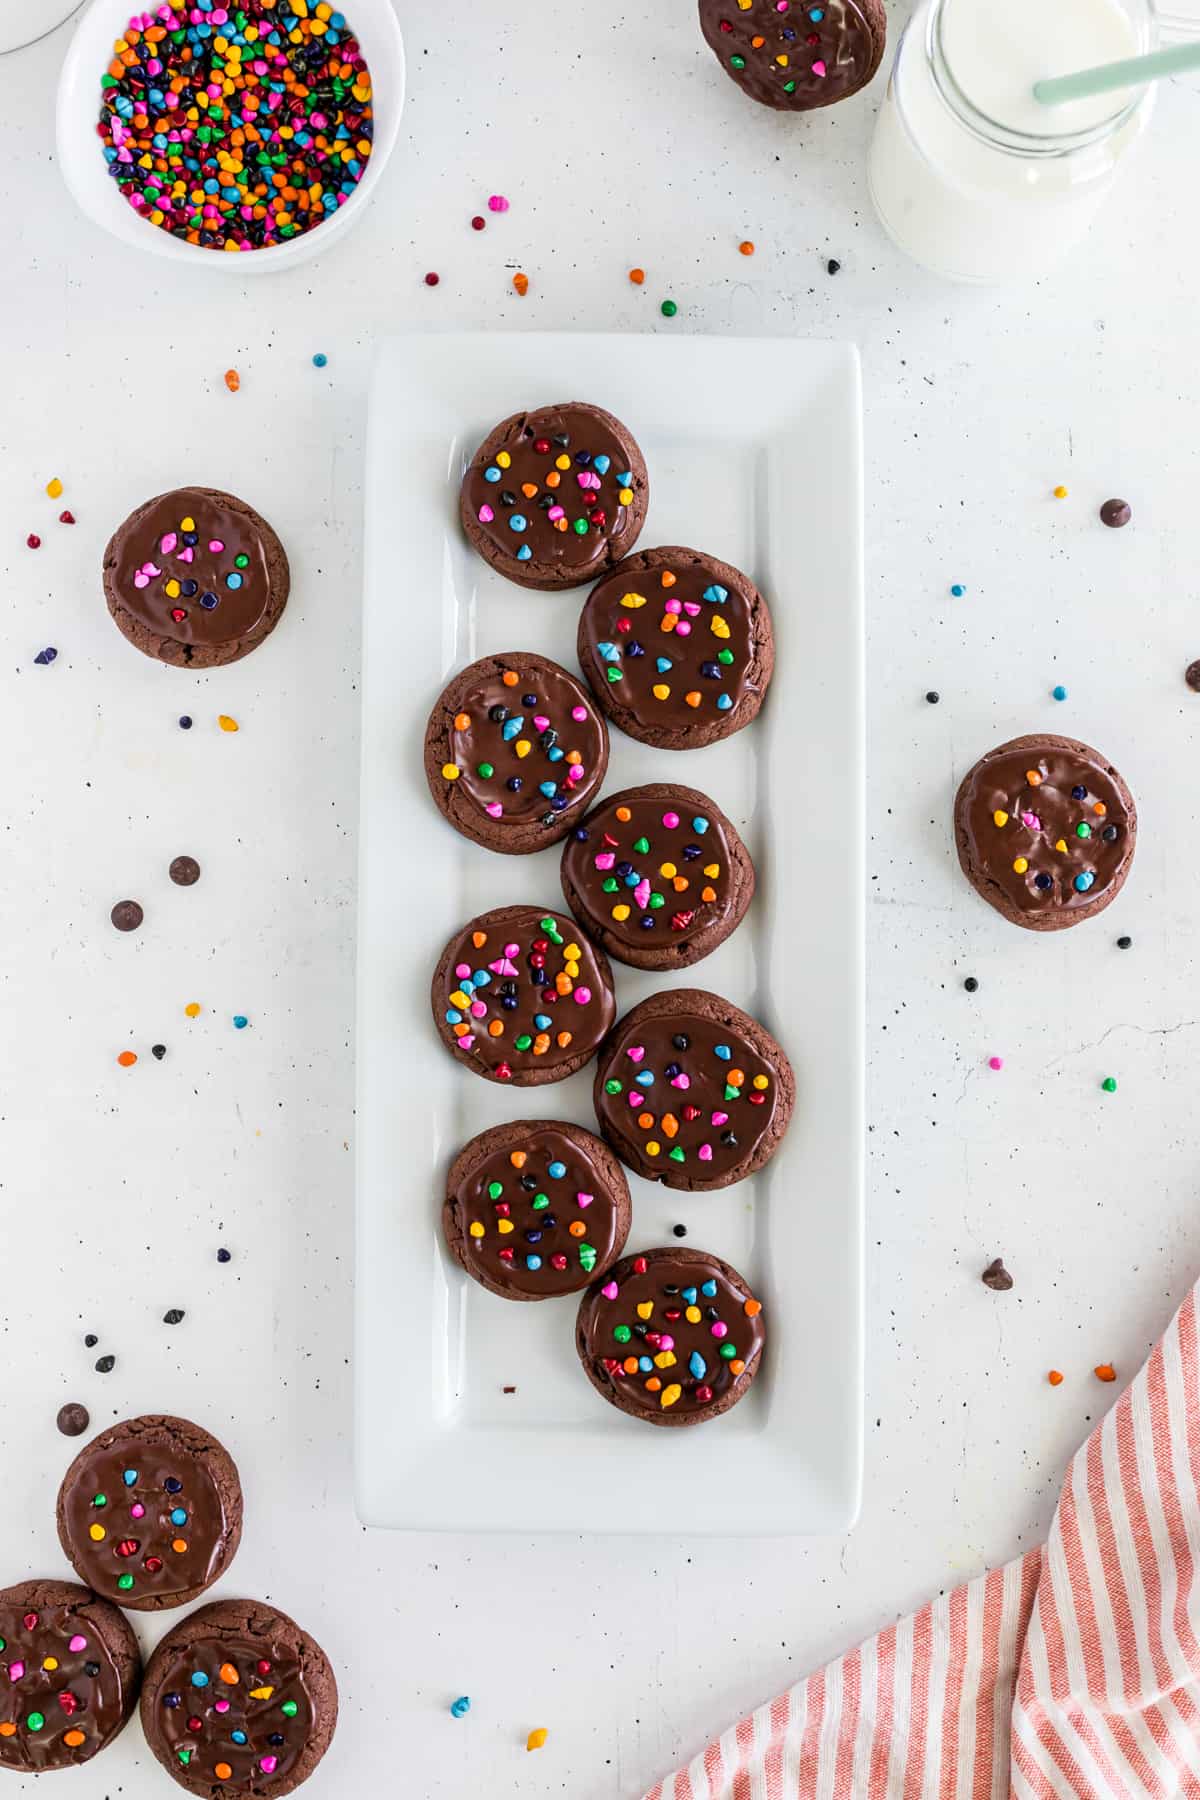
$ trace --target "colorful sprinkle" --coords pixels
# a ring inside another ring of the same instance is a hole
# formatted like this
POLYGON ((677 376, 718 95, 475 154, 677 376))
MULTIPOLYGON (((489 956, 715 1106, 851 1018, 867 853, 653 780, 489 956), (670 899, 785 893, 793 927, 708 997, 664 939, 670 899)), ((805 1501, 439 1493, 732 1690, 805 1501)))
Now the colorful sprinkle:
POLYGON ((425 273, 424 280, 424 284, 429 287, 436 287, 440 281, 440 277, 437 272, 432 271, 425 273))
POLYGON ((488 198, 488 209, 494 213, 506 213, 510 208, 510 202, 504 195, 494 194, 488 198))
POLYGON ((1065 485, 1059 484, 1054 487, 1053 492, 1054 497, 1061 500, 1067 497, 1069 491, 1065 485))
POLYGON ((526 1746, 527 1751, 534 1751, 544 1747, 548 1737, 548 1730, 544 1728, 537 1728, 529 1733, 526 1746))
POLYGON ((628 278, 631 283, 639 286, 643 284, 645 280, 645 270, 639 267, 629 269, 628 278))
POLYGON ((1109 1093, 1117 1092, 1117 1082, 1114 1077, 1110 1076, 1104 1079, 1101 1084, 1102 1091, 1109 1093))
POLYGON ((994 1071, 999 1071, 1004 1066, 1002 1057, 992 1055, 988 1060, 988 1067, 994 1071))
POLYGON ((950 592, 953 597, 960 598, 965 595, 966 589, 964 585, 960 583, 953 583, 950 588, 950 592))
POLYGON ((240 1031, 246 1028, 248 1024, 248 1017, 244 1015, 239 1014, 233 1016, 232 1022, 235 1029, 240 1031))
POLYGON ((1065 686, 1058 684, 1052 690, 1052 696, 1055 701, 1061 702, 1066 700, 1068 696, 1068 691, 1065 686))
POLYGON ((225 732, 237 732, 239 729, 239 725, 236 719, 228 715, 222 714, 218 716, 218 724, 220 729, 225 732))
POLYGON ((34 659, 35 665, 47 666, 56 660, 58 652, 56 647, 48 646, 38 653, 34 659))
POLYGON ((52 499, 57 499, 63 494, 63 484, 61 480, 56 477, 51 479, 47 484, 45 490, 46 494, 52 499))
POLYGON ((1093 1372, 1097 1379, 1104 1383, 1112 1383, 1117 1379, 1114 1367, 1109 1364, 1102 1364, 1095 1367, 1093 1372))
POLYGON ((1057 1386, 1063 1383, 1064 1377, 1062 1373, 1055 1369, 1051 1369, 1047 1375, 1047 1380, 1051 1386, 1057 1386))
POLYGON ((664 299, 660 306, 660 311, 663 316, 669 318, 676 317, 678 310, 677 303, 671 299, 664 299))
POLYGON ((328 356, 322 352, 318 352, 313 355, 312 360, 313 366, 319 369, 325 368, 328 363, 328 356))
POLYGON ((750 256, 754 254, 755 250, 755 244, 750 240, 744 240, 738 246, 740 254, 744 256, 750 256))
POLYGON ((512 285, 518 295, 523 296, 527 293, 529 286, 529 279, 527 275, 522 272, 516 272, 512 278, 512 285))

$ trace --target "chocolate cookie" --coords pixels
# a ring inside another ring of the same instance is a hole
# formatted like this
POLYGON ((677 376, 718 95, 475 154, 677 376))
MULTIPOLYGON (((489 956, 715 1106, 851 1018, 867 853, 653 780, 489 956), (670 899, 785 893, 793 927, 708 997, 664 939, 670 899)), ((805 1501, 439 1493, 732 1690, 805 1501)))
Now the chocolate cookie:
POLYGON ((68 1582, 34 1579, 0 1591, 0 1768, 32 1774, 71 1767, 89 1760, 119 1734, 135 1708, 141 1677, 141 1657, 133 1630, 121 1613, 84 1587, 68 1582))
POLYGON ((688 548, 667 547, 634 553, 592 590, 579 618, 577 652, 582 669, 611 721, 627 734, 654 747, 677 750, 697 747, 729 736, 751 722, 762 705, 774 666, 774 641, 768 605, 748 577, 726 563, 688 548))
POLYGON ((856 93, 871 80, 878 69, 886 43, 886 14, 881 0, 698 0, 702 34, 728 73, 747 96, 778 110, 805 111, 831 105, 856 93))
POLYGON ((293 1791, 315 1770, 331 1740, 337 1723, 338 1697, 334 1673, 321 1647, 288 1616, 253 1600, 229 1600, 206 1605, 179 1622, 157 1646, 146 1668, 140 1713, 146 1740, 155 1757, 185 1790, 200 1796, 283 1796, 293 1791))
POLYGON ((103 581, 109 611, 127 640, 147 655, 173 666, 205 668, 229 664, 250 653, 272 632, 284 610, 291 585, 288 558, 273 528, 246 502, 219 490, 190 486, 158 496, 139 507, 116 531, 104 552, 103 581))
POLYGON ((526 1087, 564 1079, 589 1062, 611 1027, 616 1012, 609 963, 567 916, 533 907, 509 905, 480 915, 450 939, 439 960, 432 984, 433 1014, 442 1039, 467 1067, 488 1079, 526 1087))
POLYGON ((594 1085, 594 1104, 602 1135, 634 1172, 674 1188, 700 1192, 722 1188, 761 1168, 774 1153, 787 1128, 796 1098, 793 1072, 784 1051, 761 1025, 723 998, 701 990, 679 989, 658 993, 625 1014, 601 1049, 594 1085))
POLYGON ((186 1420, 164 1415, 147 1415, 108 1427, 79 1452, 62 1481, 57 1502, 58 1534, 64 1553, 77 1572, 96 1592, 126 1608, 148 1612, 179 1606, 196 1598, 226 1571, 239 1545, 242 1527, 242 1495, 237 1469, 230 1455, 212 1435, 186 1420))
POLYGON ((576 1292, 619 1257, 630 1228, 631 1204, 628 1185, 618 1161, 600 1140, 579 1127, 556 1120, 513 1121, 479 1134, 459 1152, 448 1173, 442 1224, 451 1253, 482 1286, 503 1298, 528 1302, 576 1292))
POLYGON ((631 550, 642 530, 649 499, 648 477, 640 450, 623 423, 601 408, 576 402, 516 414, 496 426, 470 461, 463 478, 460 505, 463 528, 474 548, 496 570, 524 587, 549 591, 592 581, 631 550))
POLYGON ((580 1303, 575 1341, 583 1367, 596 1390, 622 1411, 656 1425, 681 1426, 702 1422, 729 1410, 744 1396, 759 1368, 766 1334, 761 1305, 735 1270, 715 1256, 699 1250, 666 1247, 625 1258, 592 1285, 580 1303))
POLYGON ((564 895, 575 917, 610 956, 635 967, 657 970, 690 966, 714 950, 739 924, 755 891, 755 868, 734 826, 707 796, 694 789, 670 784, 652 784, 608 796, 575 828, 564 849, 560 873, 564 895))
POLYGON ((1012 923, 1037 931, 1064 929, 1104 910, 1121 891, 1133 859, 1137 832, 1136 805, 1121 776, 1097 750, 1068 737, 1029 735, 1005 743, 978 761, 960 784, 955 803, 955 837, 961 867, 975 890, 1012 923))
POLYGON ((527 651, 485 657, 457 674, 437 701, 427 725, 424 753, 426 776, 437 807, 461 834, 483 847, 513 854, 532 853, 560 840, 598 792, 608 765, 609 745, 607 723, 580 682, 557 664, 527 651))

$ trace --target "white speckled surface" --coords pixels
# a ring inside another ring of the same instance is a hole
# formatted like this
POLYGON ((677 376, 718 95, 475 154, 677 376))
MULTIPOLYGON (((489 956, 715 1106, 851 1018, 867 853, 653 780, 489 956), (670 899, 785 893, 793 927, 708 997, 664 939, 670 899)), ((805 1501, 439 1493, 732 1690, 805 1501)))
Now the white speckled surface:
MULTIPOLYGON (((631 1800, 712 1728, 940 1587, 1034 1542, 1047 1524, 1062 1463, 1111 1395, 1088 1372, 1103 1359, 1130 1373, 1200 1265, 1191 1135, 1200 1016, 1193 769, 1200 709, 1180 678, 1200 646, 1194 579, 1193 196, 1197 87, 1174 83, 1119 197, 1071 271, 1010 296, 944 288, 894 255, 866 210, 862 154, 879 91, 800 124, 752 109, 715 67, 684 0, 646 6, 402 9, 413 78, 401 145, 376 207, 332 258, 251 290, 132 257, 71 215, 53 164, 50 105, 63 36, 0 63, 8 249, 0 297, 4 926, 0 960, 0 1196, 6 1277, 1 1318, 4 1579, 58 1571, 52 1496, 72 1451, 52 1422, 62 1400, 84 1399, 97 1421, 152 1406, 224 1419, 250 1495, 245 1541, 227 1591, 271 1596, 316 1632, 340 1669, 345 1713, 333 1750, 306 1792, 631 1800), (868 433, 870 1250, 866 1504, 846 1541, 773 1545, 639 1541, 471 1540, 364 1533, 349 1505, 352 1009, 362 400, 375 333, 422 324, 761 333, 855 338, 863 350, 868 433), (1141 806, 1141 845, 1125 895, 1093 924, 1039 941, 1005 926, 960 880, 947 827, 954 780, 989 743, 1044 725, 1096 742, 1120 764, 1141 806), (256 657, 207 679, 154 669, 125 645, 105 615, 96 570, 110 526, 150 490, 187 479, 224 483, 261 506, 291 548, 297 581, 285 624, 256 657), (118 938, 107 910, 128 894, 147 906, 142 933, 118 938), (1009 1296, 984 1291, 977 1272, 1002 1251, 1018 1282, 1009 1296), (1095 509, 1112 492, 1135 506, 1128 530, 1105 532, 1095 509), (177 891, 164 872, 179 851, 204 864, 200 886, 177 891), (477 236, 466 221, 498 189, 513 209, 477 236), (507 287, 514 264, 532 279, 524 302, 507 287), (522 1744, 537 1724, 552 1734, 536 1758, 522 1744)), ((134 1729, 72 1786, 84 1800, 164 1792, 134 1729)))

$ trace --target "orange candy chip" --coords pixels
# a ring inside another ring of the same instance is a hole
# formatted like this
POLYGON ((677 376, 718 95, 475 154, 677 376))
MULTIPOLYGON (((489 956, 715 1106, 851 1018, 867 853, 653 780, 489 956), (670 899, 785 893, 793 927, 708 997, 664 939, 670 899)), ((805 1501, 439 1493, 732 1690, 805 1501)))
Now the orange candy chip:
POLYGON ((231 393, 236 393, 240 388, 241 383, 238 371, 230 369, 225 372, 224 381, 227 388, 231 393))
POLYGON ((635 285, 642 285, 645 280, 645 271, 638 266, 629 270, 628 277, 629 281, 635 285))
POLYGON ((86 1740, 83 1731, 76 1729, 71 1729, 64 1734, 63 1741, 64 1745, 73 1749, 82 1746, 86 1740))
POLYGON ((118 1055, 117 1060, 120 1066, 127 1068, 134 1066, 138 1059, 136 1054, 130 1051, 124 1051, 118 1055))
POLYGON ((222 1664, 218 1672, 220 1681, 228 1685, 238 1684, 239 1676, 236 1667, 229 1662, 222 1664))
POLYGON ((1111 1364, 1100 1364, 1094 1370, 1094 1374, 1101 1382, 1110 1383, 1116 1381, 1116 1373, 1111 1364))
POLYGON ((1050 1385, 1055 1386, 1061 1385, 1064 1379, 1063 1374, 1057 1370, 1052 1370, 1048 1372, 1047 1379, 1050 1385))
POLYGON ((529 277, 520 271, 513 276, 512 285, 518 295, 523 296, 528 292, 529 284, 529 277))

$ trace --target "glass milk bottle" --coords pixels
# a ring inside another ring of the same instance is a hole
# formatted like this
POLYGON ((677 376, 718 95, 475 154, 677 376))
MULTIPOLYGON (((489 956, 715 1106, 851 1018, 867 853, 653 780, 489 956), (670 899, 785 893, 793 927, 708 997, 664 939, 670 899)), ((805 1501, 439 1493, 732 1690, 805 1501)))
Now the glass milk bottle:
POLYGON ((1155 84, 1053 105, 1040 104, 1032 95, 1033 82, 1143 53, 1157 46, 1157 22, 1151 0, 920 0, 899 45, 870 151, 868 177, 874 205, 887 232, 910 256, 938 274, 963 281, 1000 282, 1035 277, 1061 258, 1084 234, 1153 111, 1155 84))

